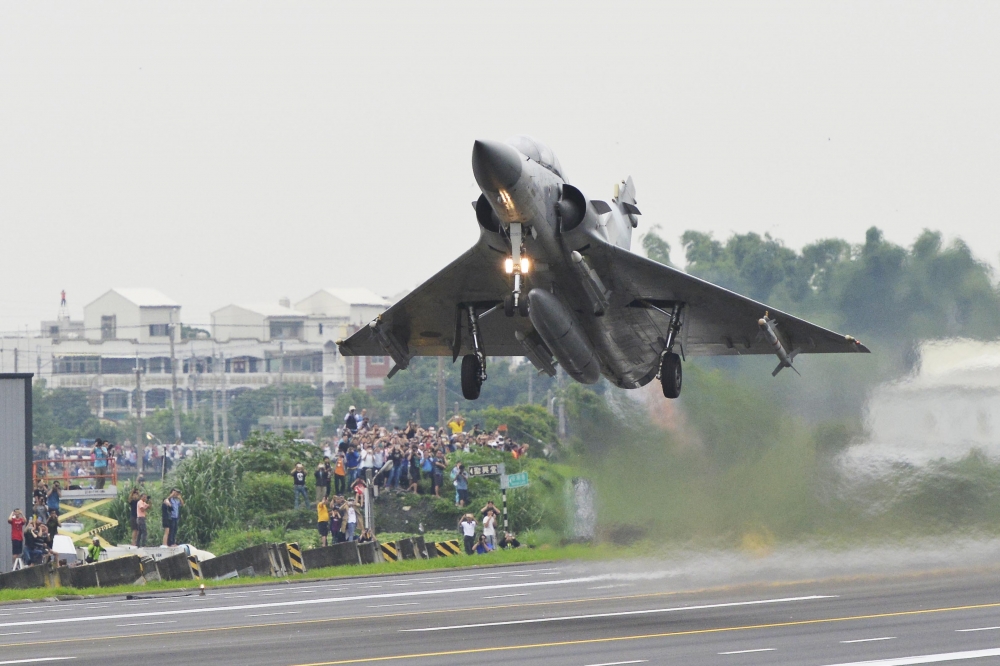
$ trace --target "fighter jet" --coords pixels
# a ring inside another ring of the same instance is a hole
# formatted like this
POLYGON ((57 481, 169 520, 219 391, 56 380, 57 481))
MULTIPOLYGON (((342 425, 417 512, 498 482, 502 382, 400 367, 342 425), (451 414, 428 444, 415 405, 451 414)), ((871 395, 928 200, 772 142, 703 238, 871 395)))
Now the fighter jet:
POLYGON ((578 382, 592 385, 603 376, 616 386, 632 390, 658 378, 666 398, 678 398, 682 385, 682 358, 700 355, 776 354, 780 362, 773 374, 789 366, 800 353, 870 352, 859 340, 826 329, 629 251, 640 214, 631 177, 616 185, 612 201, 591 200, 569 182, 552 150, 530 137, 518 136, 504 142, 483 140, 474 142, 471 167, 482 194, 473 205, 480 232, 479 241, 467 252, 338 345, 343 356, 389 355, 395 364, 388 376, 406 368, 414 356, 462 356, 461 381, 464 398, 476 400, 487 377, 487 356, 524 356, 540 371, 554 376, 557 365, 578 382))

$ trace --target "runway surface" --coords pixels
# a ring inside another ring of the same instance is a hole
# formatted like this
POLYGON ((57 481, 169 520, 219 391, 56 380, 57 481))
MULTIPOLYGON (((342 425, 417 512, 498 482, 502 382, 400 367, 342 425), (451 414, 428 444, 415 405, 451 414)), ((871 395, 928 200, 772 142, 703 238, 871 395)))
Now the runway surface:
POLYGON ((109 666, 141 663, 271 665, 386 663, 411 665, 499 663, 585 666, 639 664, 799 664, 814 665, 874 663, 889 665, 936 663, 1000 663, 1000 569, 988 565, 962 569, 883 571, 789 580, 745 575, 738 581, 702 580, 660 563, 633 560, 620 562, 541 564, 328 581, 309 581, 210 591, 205 596, 159 593, 132 600, 119 598, 0 606, 0 664, 42 663, 109 666))

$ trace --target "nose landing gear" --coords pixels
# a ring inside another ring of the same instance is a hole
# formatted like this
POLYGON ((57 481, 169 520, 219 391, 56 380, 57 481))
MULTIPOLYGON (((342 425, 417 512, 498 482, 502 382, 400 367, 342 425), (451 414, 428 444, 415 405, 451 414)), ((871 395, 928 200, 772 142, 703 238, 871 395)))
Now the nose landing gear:
POLYGON ((512 256, 505 260, 505 269, 507 273, 513 275, 513 290, 504 298, 504 312, 507 317, 513 317, 516 313, 523 317, 528 317, 528 302, 522 290, 522 277, 530 271, 530 260, 522 254, 522 223, 510 223, 509 230, 512 252, 512 256))

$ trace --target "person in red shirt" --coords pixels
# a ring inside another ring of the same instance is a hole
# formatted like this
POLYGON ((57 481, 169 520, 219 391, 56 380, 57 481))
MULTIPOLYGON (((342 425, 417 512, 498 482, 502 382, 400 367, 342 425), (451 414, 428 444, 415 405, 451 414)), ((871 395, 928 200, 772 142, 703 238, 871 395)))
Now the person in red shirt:
POLYGON ((17 559, 22 556, 23 548, 23 527, 27 523, 20 509, 15 509, 8 518, 8 522, 11 526, 11 536, 13 556, 13 563, 16 563, 17 559))

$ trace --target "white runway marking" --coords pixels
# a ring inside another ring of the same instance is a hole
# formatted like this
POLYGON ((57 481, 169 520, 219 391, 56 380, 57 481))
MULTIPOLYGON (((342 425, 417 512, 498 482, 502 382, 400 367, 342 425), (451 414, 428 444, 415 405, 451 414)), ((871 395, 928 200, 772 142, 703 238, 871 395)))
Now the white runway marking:
POLYGON ((731 655, 752 653, 772 651, 775 651, 775 648, 759 648, 757 649, 750 649, 733 651, 721 652, 717 653, 720 655, 731 655))
POLYGON ((521 583, 497 584, 452 588, 412 591, 389 592, 376 594, 359 594, 351 596, 328 597, 315 599, 302 599, 291 601, 278 601, 239 605, 215 606, 169 610, 148 611, 137 613, 118 613, 102 615, 75 616, 56 619, 26 620, 0 623, 0 628, 68 623, 87 622, 98 620, 132 619, 144 617, 157 617, 220 612, 235 612, 260 609, 321 604, 349 604, 356 601, 437 596, 500 590, 558 586, 592 582, 603 579, 597 576, 585 577, 521 583))
POLYGON ((839 642, 845 644, 859 643, 892 640, 897 637, 878 637, 876 638, 857 639, 849 640, 845 640, 839 642))
POLYGON ((1000 626, 992 626, 990 627, 986 627, 963 629, 959 629, 955 632, 976 632, 981 631, 996 630, 1000 629, 1000 626))
POLYGON ((0 665, 15 664, 32 663, 56 661, 74 659, 77 657, 73 656, 66 656, 64 657, 53 657, 33 658, 16 660, 6 661, 0 661, 0 665))
POLYGON ((116 625, 117 627, 140 626, 153 625, 157 625, 171 623, 175 623, 178 621, 153 621, 151 622, 141 622, 121 624, 116 625))
POLYGON ((245 617, 257 617, 270 616, 292 614, 298 614, 302 611, 283 611, 281 612, 277 612, 257 614, 249 614, 245 617))
POLYGON ((586 666, 620 666, 629 664, 646 663, 649 661, 647 660, 629 660, 631 661, 608 662, 600 664, 591 664, 586 666))
POLYGON ((505 598, 525 596, 529 596, 531 593, 517 593, 513 594, 509 594, 488 596, 483 597, 484 600, 491 599, 505 598))
POLYGON ((910 666, 914 665, 976 659, 987 657, 1000 656, 1000 648, 989 649, 913 656, 855 662, 849 662, 827 665, 830 666, 910 666))
POLYGON ((402 632, 425 632, 515 625, 614 617, 675 612, 695 610, 749 606, 835 598, 836 595, 812 595, 810 596, 784 598, 685 606, 640 610, 539 618, 435 627, 404 629, 398 630, 402 632))

